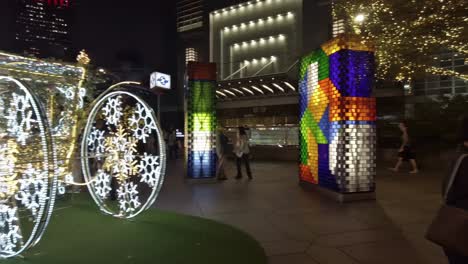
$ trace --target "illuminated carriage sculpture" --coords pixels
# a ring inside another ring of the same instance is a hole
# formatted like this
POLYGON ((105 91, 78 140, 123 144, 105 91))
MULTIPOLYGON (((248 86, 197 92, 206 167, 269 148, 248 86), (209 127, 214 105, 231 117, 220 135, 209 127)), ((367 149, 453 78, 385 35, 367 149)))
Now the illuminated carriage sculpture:
POLYGON ((4 53, 0 53, 0 259, 16 256, 38 243, 47 226, 53 211, 56 192, 65 193, 66 186, 75 185, 86 185, 95 201, 102 211, 117 217, 126 218, 134 217, 152 205, 162 185, 165 168, 165 151, 161 132, 155 115, 148 102, 142 98, 148 98, 148 91, 133 88, 131 92, 125 83, 113 86, 94 103, 82 137, 81 156, 76 155, 82 117, 88 107, 86 97, 87 91, 84 87, 86 76, 86 68, 48 62, 4 53), (78 173, 80 159, 85 181, 81 184, 78 173))
POLYGON ((82 86, 86 72, 84 68, 56 63, 51 63, 0 52, 0 258, 7 258, 19 254, 39 241, 49 221, 53 208, 57 190, 65 191, 65 178, 71 178, 72 165, 71 158, 73 154, 77 131, 78 114, 83 108, 86 91, 82 86), (57 155, 66 159, 57 160, 57 155), (56 107, 60 105, 68 107, 56 107))

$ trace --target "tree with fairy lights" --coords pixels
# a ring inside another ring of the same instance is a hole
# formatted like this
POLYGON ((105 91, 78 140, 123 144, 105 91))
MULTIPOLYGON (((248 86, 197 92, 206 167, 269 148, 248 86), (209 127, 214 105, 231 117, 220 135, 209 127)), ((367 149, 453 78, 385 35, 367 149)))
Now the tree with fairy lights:
POLYGON ((468 80, 468 73, 455 71, 438 67, 437 53, 450 52, 466 58, 468 54, 468 33, 465 27, 468 21, 468 2, 464 0, 344 0, 334 2, 334 19, 344 21, 346 31, 361 35, 367 41, 373 42, 376 47, 376 58, 378 65, 377 78, 382 79, 410 80, 413 78, 429 74, 449 76, 454 76, 461 79, 468 80))

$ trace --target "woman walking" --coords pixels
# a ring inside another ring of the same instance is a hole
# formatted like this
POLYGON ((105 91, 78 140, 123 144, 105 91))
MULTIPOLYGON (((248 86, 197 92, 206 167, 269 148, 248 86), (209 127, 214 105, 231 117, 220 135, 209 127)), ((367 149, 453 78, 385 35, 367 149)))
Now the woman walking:
POLYGON ((408 161, 411 163, 412 169, 410 172, 411 174, 415 174, 419 172, 417 164, 415 159, 415 155, 411 147, 411 143, 410 138, 408 132, 408 127, 406 122, 402 120, 399 124, 399 128, 402 133, 402 143, 399 149, 398 156, 399 157, 395 167, 389 169, 395 172, 398 172, 403 161, 408 161))
POLYGON ((234 148, 234 152, 236 156, 237 172, 237 173, 236 179, 240 179, 242 178, 242 174, 241 167, 243 161, 245 164, 248 177, 251 181, 252 175, 250 167, 249 158, 250 149, 249 148, 249 140, 248 138, 244 127, 239 127, 238 130, 237 136, 234 148))

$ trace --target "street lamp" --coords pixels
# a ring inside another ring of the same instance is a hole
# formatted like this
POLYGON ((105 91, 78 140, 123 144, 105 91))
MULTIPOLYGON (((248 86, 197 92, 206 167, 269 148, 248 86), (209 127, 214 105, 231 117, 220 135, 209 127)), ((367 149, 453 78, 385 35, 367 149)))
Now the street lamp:
POLYGON ((365 19, 366 18, 364 14, 361 13, 361 14, 356 15, 354 19, 354 21, 358 23, 362 23, 365 19))

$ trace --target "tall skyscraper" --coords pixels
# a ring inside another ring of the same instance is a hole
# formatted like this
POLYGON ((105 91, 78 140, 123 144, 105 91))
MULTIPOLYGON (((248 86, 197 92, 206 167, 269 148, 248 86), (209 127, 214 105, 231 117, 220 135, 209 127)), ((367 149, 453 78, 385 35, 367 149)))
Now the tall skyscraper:
POLYGON ((16 42, 15 46, 18 52, 22 52, 29 53, 38 57, 47 57, 64 58, 67 54, 70 48, 70 26, 72 17, 73 5, 72 0, 18 0, 17 4, 16 29, 16 34, 15 36, 16 42))
POLYGON ((177 3, 177 28, 178 32, 182 32, 198 28, 203 26, 204 12, 204 0, 179 0, 177 3))

